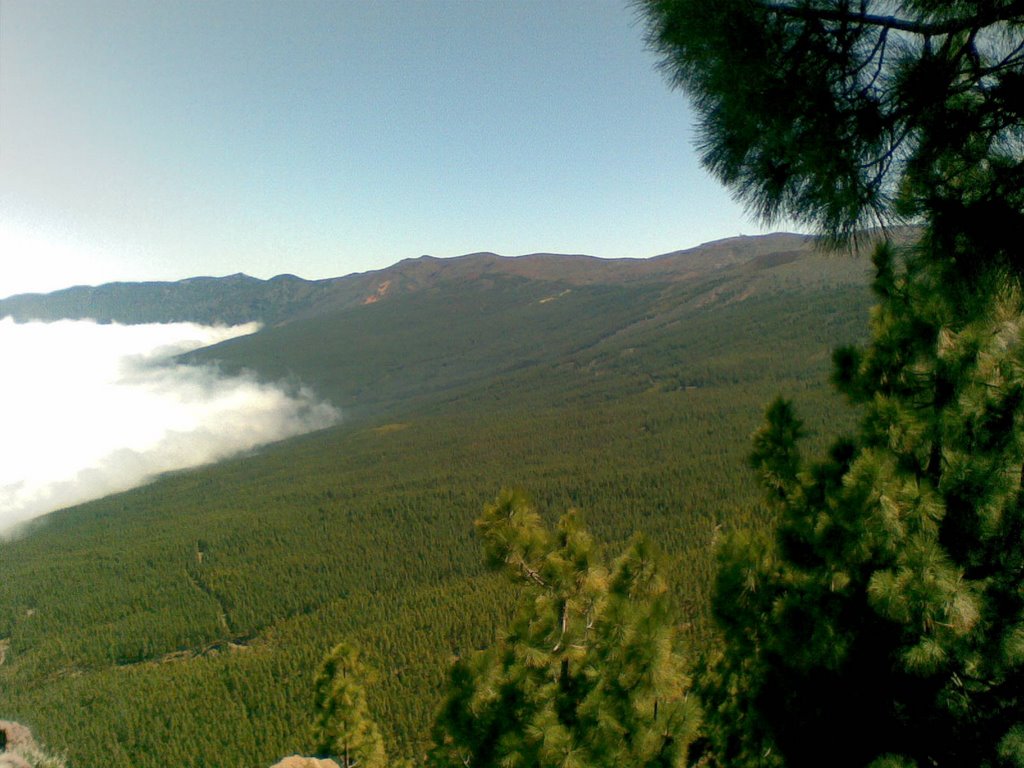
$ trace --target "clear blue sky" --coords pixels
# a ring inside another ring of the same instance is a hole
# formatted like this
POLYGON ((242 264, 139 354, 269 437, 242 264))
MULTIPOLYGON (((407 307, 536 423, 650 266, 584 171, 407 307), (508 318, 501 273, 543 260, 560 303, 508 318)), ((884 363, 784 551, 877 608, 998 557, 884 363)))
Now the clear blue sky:
POLYGON ((171 279, 242 271, 263 278, 286 272, 313 279, 375 269, 421 253, 445 257, 484 249, 510 255, 541 251, 644 257, 725 237, 762 231, 699 166, 693 148, 693 118, 683 93, 670 91, 645 45, 634 8, 619 0, 385 0, 381 2, 294 0, 0 0, 0 295, 114 280, 171 279))

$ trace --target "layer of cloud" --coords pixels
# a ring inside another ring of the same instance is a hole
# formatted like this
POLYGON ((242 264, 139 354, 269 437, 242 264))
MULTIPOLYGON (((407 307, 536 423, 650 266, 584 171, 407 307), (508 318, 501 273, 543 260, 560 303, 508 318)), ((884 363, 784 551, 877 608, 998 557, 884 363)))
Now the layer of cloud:
POLYGON ((212 368, 179 364, 174 355, 258 330, 255 324, 225 328, 183 323, 126 326, 79 321, 17 324, 9 318, 0 319, 0 350, 3 373, 0 386, 0 531, 46 512, 141 485, 161 473, 206 464, 264 444, 337 423, 339 413, 304 390, 288 392, 245 375, 228 377, 212 368))

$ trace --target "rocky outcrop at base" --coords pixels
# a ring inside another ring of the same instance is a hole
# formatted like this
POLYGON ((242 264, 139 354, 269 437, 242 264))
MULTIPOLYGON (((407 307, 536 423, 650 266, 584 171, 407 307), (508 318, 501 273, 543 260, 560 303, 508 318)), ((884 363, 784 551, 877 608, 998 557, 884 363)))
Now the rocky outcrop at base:
POLYGON ((30 731, 27 727, 11 721, 0 721, 0 768, 31 768, 31 764, 21 753, 25 751, 35 751, 36 745, 30 731))
POLYGON ((33 768, 33 766, 23 757, 18 753, 13 752, 0 753, 0 768, 33 768))
POLYGON ((48 755, 39 748, 28 728, 18 723, 12 721, 0 720, 0 768, 62 768, 65 764, 63 759, 48 755))
POLYGON ((13 721, 0 720, 0 753, 9 752, 19 752, 37 748, 37 746, 31 732, 27 727, 13 721))
POLYGON ((329 759, 322 759, 297 755, 293 755, 285 758, 270 768, 341 768, 336 761, 329 759))

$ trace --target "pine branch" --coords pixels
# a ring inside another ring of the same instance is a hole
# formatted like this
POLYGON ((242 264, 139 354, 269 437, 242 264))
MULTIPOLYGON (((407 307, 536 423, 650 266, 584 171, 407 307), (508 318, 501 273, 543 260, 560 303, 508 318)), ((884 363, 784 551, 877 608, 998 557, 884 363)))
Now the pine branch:
POLYGON ((839 22, 845 24, 852 24, 881 27, 888 30, 896 30, 926 37, 945 35, 965 31, 976 31, 996 23, 1018 20, 1024 15, 1024 1, 1018 0, 1004 7, 977 14, 969 18, 960 18, 931 23, 897 17, 847 11, 836 9, 819 9, 782 3, 760 3, 762 9, 781 16, 811 21, 839 22))
POLYGON ((986 68, 983 68, 978 71, 978 79, 989 77, 1000 72, 1020 66, 1022 62, 1021 54, 1024 53, 1024 39, 1002 59, 998 63, 986 68))
POLYGON ((533 582, 539 586, 546 589, 548 585, 538 571, 530 567, 525 558, 521 554, 514 557, 510 557, 505 561, 519 570, 525 579, 533 582))
POLYGON ((868 55, 863 57, 863 61, 852 70, 846 74, 846 78, 851 80, 857 76, 873 61, 877 60, 875 72, 868 84, 863 87, 860 91, 861 95, 865 95, 874 84, 881 73, 885 58, 885 49, 887 44, 889 29, 885 27, 879 35, 872 49, 868 55))
POLYGON ((569 607, 568 600, 564 600, 562 604, 561 617, 561 630, 559 639, 552 651, 552 653, 556 653, 560 650, 567 630, 568 620, 568 609, 569 607))

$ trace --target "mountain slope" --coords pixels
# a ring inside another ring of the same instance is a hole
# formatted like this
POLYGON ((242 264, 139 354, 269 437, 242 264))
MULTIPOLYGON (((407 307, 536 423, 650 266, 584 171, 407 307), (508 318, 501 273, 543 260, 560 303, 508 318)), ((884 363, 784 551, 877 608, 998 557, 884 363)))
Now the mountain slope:
POLYGON ((867 313, 866 263, 817 253, 806 240, 779 236, 626 264, 575 257, 472 255, 449 263, 423 258, 349 280, 350 299, 336 293, 288 310, 280 324, 192 355, 313 387, 343 407, 341 426, 280 443, 217 465, 167 476, 148 486, 50 515, 15 541, 0 543, 1 714, 28 723, 50 745, 68 752, 72 765, 151 766, 268 766, 280 755, 304 751, 312 671, 323 653, 343 637, 361 644, 381 674, 370 702, 396 755, 420 755, 449 660, 491 640, 515 597, 483 571, 471 521, 504 485, 525 488, 550 517, 579 506, 600 542, 615 543, 643 531, 666 550, 678 618, 697 648, 711 643, 706 608, 718 531, 766 525, 743 460, 764 404, 780 391, 794 398, 819 444, 850 421, 850 414, 824 385, 831 347, 860 338, 867 313))
MULTIPOLYGON (((451 398, 524 369, 560 366, 589 371, 575 382, 580 385, 618 355, 633 356, 629 365, 650 384, 660 376, 649 348, 688 333, 687 326, 697 323, 708 333, 730 335, 729 329, 707 328, 708 310, 739 304, 763 304, 783 296, 850 290, 863 297, 868 267, 862 259, 820 253, 806 237, 783 235, 730 241, 642 262, 604 261, 584 257, 534 256, 507 259, 483 253, 442 262, 421 258, 367 276, 392 289, 370 293, 381 298, 320 310, 285 324, 193 353, 188 359, 221 364, 229 370, 253 369, 266 379, 301 382, 342 408, 349 418, 416 407, 426 398, 451 398)), ((794 331, 821 335, 815 323, 794 331)), ((666 387, 694 378, 685 374, 666 387)))
POLYGON ((96 287, 80 286, 45 294, 20 294, 0 301, 0 317, 8 315, 18 321, 72 319, 92 319, 102 322, 138 323, 190 321, 208 324, 239 324, 252 321, 275 325, 312 306, 337 290, 337 280, 307 281, 287 274, 263 281, 240 273, 222 278, 200 277, 173 282, 113 283, 96 287))
POLYGON ((18 321, 90 318, 102 322, 135 323, 189 321, 205 323, 234 324, 255 321, 275 325, 450 284, 481 282, 506 277, 577 286, 678 282, 705 277, 721 269, 745 264, 753 270, 775 266, 764 258, 816 263, 826 271, 831 284, 857 278, 845 260, 814 252, 815 239, 800 235, 781 234, 734 238, 648 259, 601 259, 578 255, 535 254, 508 258, 487 252, 446 259, 428 257, 404 260, 386 269, 310 282, 289 274, 261 280, 242 274, 220 277, 197 277, 175 282, 115 283, 95 287, 79 286, 47 294, 21 294, 0 300, 0 317, 10 316, 18 321))

